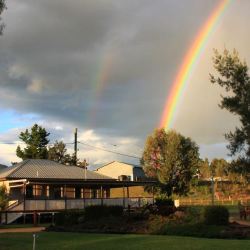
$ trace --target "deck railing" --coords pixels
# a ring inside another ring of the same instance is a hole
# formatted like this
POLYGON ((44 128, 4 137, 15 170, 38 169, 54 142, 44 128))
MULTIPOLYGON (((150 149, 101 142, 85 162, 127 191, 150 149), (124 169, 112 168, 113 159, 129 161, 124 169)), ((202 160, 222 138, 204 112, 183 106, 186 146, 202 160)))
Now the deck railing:
POLYGON ((45 210, 45 211, 52 210, 77 209, 82 209, 88 206, 95 205, 120 205, 124 207, 128 207, 129 204, 131 208, 136 207, 140 207, 147 204, 152 204, 153 202, 153 198, 149 197, 145 198, 139 197, 135 197, 137 198, 102 198, 104 199, 99 198, 71 199, 58 199, 60 200, 53 199, 49 199, 25 200, 24 211, 45 210))

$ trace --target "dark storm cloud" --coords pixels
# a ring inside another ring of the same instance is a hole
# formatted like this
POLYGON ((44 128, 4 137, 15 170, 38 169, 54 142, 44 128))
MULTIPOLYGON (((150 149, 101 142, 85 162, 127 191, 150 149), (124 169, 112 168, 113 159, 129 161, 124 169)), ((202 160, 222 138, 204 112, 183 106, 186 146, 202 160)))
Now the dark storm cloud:
POLYGON ((197 31, 218 1, 132 1, 95 1, 91 0, 87 1, 46 0, 40 1, 16 1, 8 2, 8 9, 4 15, 4 19, 7 25, 4 35, 1 39, 0 50, 1 60, 0 79, 1 99, 0 106, 11 108, 22 113, 38 113, 45 118, 71 123, 75 126, 90 127, 102 132, 139 137, 144 138, 157 124, 160 118, 167 92, 183 56, 197 31), (103 90, 97 101, 95 97, 97 75, 101 70, 102 65, 109 53, 114 55, 112 66, 103 90), (96 106, 96 113, 93 121, 90 114, 96 106))

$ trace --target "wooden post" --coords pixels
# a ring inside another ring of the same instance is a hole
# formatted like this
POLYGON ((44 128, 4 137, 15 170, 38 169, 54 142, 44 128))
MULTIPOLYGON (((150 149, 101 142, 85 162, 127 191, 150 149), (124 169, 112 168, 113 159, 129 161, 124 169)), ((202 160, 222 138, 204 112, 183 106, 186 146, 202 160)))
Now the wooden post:
POLYGON ((52 214, 52 225, 56 224, 55 223, 54 216, 54 211, 52 214))
POLYGON ((65 206, 65 210, 67 210, 67 202, 66 189, 66 183, 64 186, 64 198, 65 206))
POLYGON ((123 183, 123 208, 125 208, 125 188, 123 183))
POLYGON ((26 183, 25 181, 23 188, 23 197, 24 207, 23 209, 25 212, 26 208, 26 183))
POLYGON ((26 224, 26 214, 24 212, 23 217, 23 224, 26 224))
POLYGON ((36 226, 37 226, 37 212, 35 211, 33 211, 33 225, 36 226))
POLYGON ((83 199, 84 209, 85 207, 85 186, 83 189, 83 199))
POLYGON ((42 214, 38 213, 38 225, 40 225, 40 219, 41 215, 42 214))
POLYGON ((154 186, 152 186, 152 194, 153 202, 153 206, 155 204, 154 193, 154 186))
POLYGON ((129 186, 125 187, 127 188, 127 198, 128 202, 127 206, 128 204, 128 208, 130 211, 130 207, 129 196, 130 198, 129 190, 129 186))
POLYGON ((101 204, 103 207, 103 189, 102 185, 100 190, 101 194, 101 204))

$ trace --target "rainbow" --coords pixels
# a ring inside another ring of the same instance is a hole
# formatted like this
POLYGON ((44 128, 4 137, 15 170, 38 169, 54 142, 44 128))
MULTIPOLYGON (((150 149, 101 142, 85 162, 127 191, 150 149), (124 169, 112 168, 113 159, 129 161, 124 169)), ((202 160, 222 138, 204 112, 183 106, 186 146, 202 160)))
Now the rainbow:
POLYGON ((227 7, 233 0, 221 0, 215 8, 205 23, 201 28, 194 40, 191 46, 188 50, 185 56, 181 66, 173 83, 171 88, 170 93, 167 98, 162 116, 159 127, 168 129, 172 127, 174 121, 178 106, 183 95, 185 89, 192 75, 193 70, 206 46, 206 45, 211 34, 215 29, 216 25, 222 16, 225 11, 227 7))
POLYGON ((108 83, 112 70, 114 63, 116 55, 116 51, 114 47, 112 47, 107 49, 107 48, 103 51, 99 66, 97 71, 96 71, 94 80, 92 82, 93 88, 95 92, 93 97, 94 103, 93 107, 91 108, 89 113, 88 115, 88 119, 92 125, 93 124, 96 123, 95 122, 98 109, 100 107, 101 97, 102 93, 104 92, 105 88, 108 83))

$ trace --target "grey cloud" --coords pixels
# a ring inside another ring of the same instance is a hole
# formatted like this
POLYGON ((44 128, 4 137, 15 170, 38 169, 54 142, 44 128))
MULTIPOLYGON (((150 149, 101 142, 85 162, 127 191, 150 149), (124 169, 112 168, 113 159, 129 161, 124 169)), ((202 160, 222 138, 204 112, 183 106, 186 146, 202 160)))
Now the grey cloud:
MULTIPOLYGON (((132 136, 138 139, 142 145, 147 134, 151 132, 158 124, 169 89, 183 57, 197 32, 218 1, 178 1, 172 0, 146 1, 116 1, 47 0, 39 1, 24 0, 20 1, 15 0, 8 3, 8 9, 3 17, 7 25, 4 36, 0 38, 0 107, 5 107, 16 110, 21 113, 37 113, 46 121, 55 121, 86 129, 92 128, 106 138, 112 136, 132 136), (105 83, 98 83, 102 70, 111 55, 112 59, 110 68, 107 74, 105 83)), ((189 101, 189 109, 182 108, 184 116, 176 127, 199 141, 212 143, 218 139, 213 134, 216 128, 210 129, 206 139, 195 120, 187 126, 188 114, 196 105, 189 101), (192 125, 194 129, 190 131, 192 125)), ((221 115, 216 114, 215 119, 221 115)), ((220 126, 221 132, 224 126, 220 126)))

